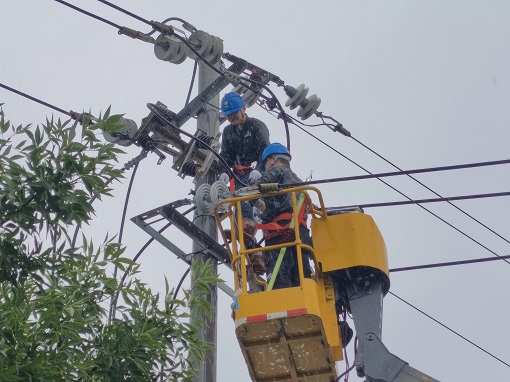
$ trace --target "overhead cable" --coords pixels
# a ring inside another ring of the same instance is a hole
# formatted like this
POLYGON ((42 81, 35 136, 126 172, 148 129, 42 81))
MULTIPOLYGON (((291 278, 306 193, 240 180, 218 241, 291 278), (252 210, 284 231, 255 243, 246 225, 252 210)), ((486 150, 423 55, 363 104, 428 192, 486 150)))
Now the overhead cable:
POLYGON ((281 184, 280 187, 284 188, 288 188, 308 185, 340 182, 358 180, 388 177, 413 174, 434 172, 454 170, 489 166, 505 164, 510 164, 510 159, 502 160, 483 162, 454 165, 435 167, 407 170, 403 170, 392 172, 388 172, 364 175, 334 178, 318 180, 314 180, 290 184, 281 184))
POLYGON ((358 207, 364 209, 369 208, 404 205, 415 204, 420 204, 461 200, 479 199, 486 198, 499 197, 506 196, 510 196, 510 192, 501 192, 497 193, 478 194, 437 198, 421 199, 403 201, 361 204, 347 206, 335 207, 330 207, 327 209, 346 209, 354 207, 358 207))
POLYGON ((452 329, 426 313, 402 298, 389 291, 388 293, 398 299, 427 317, 442 326, 446 329, 458 336, 472 345, 476 347, 503 364, 510 367, 510 364, 502 360, 467 338, 452 329))
POLYGON ((43 101, 35 97, 29 95, 18 90, 8 86, 2 83, 0 83, 0 87, 15 93, 33 101, 52 109, 61 113, 69 116, 74 119, 75 119, 76 113, 66 111, 53 105, 43 101))
MULTIPOLYGON (((495 252, 454 225, 422 205, 418 204, 416 205, 426 211, 430 214, 455 230, 462 235, 486 250, 498 257, 502 257, 495 252)), ((296 122, 291 116, 291 120, 293 124, 305 133, 326 146, 327 147, 358 167, 369 174, 373 174, 371 172, 360 165, 324 141, 300 126, 296 122)), ((378 180, 409 200, 412 201, 413 199, 408 196, 391 185, 383 180, 378 178, 378 180)), ((504 260, 506 263, 510 264, 510 261, 504 260)), ((266 108, 266 111, 271 112, 270 110, 266 108)))
POLYGON ((55 1, 71 8, 77 11, 95 19, 105 23, 118 29, 122 29, 122 26, 110 21, 90 12, 71 4, 71 3, 61 0, 55 0, 55 1))
POLYGON ((404 271, 417 270, 442 267, 462 265, 478 263, 494 261, 508 259, 510 259, 510 254, 505 256, 494 257, 486 258, 482 258, 456 261, 439 263, 411 266, 389 269, 389 272, 392 273, 404 271))
MULTIPOLYGON (((477 223, 486 229, 506 242, 510 244, 510 240, 506 238, 470 214, 453 203, 449 201, 447 203, 449 204, 469 218, 477 223)), ((355 138, 350 136, 353 140, 389 164, 393 167, 401 171, 402 169, 378 153, 355 138)), ((407 176, 437 196, 442 197, 441 195, 414 177, 407 173, 407 176)))

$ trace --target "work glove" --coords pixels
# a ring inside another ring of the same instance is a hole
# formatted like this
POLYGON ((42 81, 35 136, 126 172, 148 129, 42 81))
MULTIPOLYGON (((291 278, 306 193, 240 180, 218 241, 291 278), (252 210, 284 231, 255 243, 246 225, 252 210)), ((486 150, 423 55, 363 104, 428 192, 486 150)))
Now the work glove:
POLYGON ((261 174, 259 171, 254 169, 250 172, 248 182, 253 185, 257 180, 261 178, 262 175, 261 174))
POLYGON ((225 183, 228 183, 230 178, 227 173, 222 173, 219 177, 218 181, 225 183))

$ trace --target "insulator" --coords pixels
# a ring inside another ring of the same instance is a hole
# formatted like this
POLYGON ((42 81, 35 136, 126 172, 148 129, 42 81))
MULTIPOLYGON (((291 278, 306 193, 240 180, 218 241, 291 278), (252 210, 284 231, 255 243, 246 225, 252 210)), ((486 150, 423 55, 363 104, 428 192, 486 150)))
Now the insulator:
POLYGON ((257 92, 253 92, 252 90, 248 90, 247 92, 242 95, 242 97, 246 105, 246 107, 250 107, 254 105, 260 97, 261 93, 262 95, 262 90, 261 90, 257 92))
POLYGON ((154 52, 157 58, 161 60, 167 61, 175 64, 179 64, 183 62, 187 57, 186 50, 186 46, 183 42, 179 40, 174 37, 161 34, 156 40, 154 44, 154 52))
MULTIPOLYGON (((212 40, 211 35, 203 31, 199 30, 192 33, 188 39, 188 42, 194 49, 199 55, 203 57, 209 53, 212 47, 212 40)), ((198 57, 196 53, 191 50, 189 46, 186 48, 187 56, 197 61, 198 57)))
POLYGON ((220 38, 215 36, 211 36, 212 40, 212 46, 210 51, 206 56, 205 58, 212 64, 216 64, 221 58, 223 53, 223 42, 220 38))
POLYGON ((138 143, 143 149, 148 150, 154 148, 154 142, 152 138, 146 133, 141 133, 137 140, 138 143))
POLYGON ((132 120, 121 117, 117 123, 117 124, 123 126, 120 130, 110 133, 103 131, 103 135, 106 141, 123 146, 130 146, 133 142, 133 138, 138 130, 137 124, 132 120))
POLYGON ((208 183, 204 183, 197 188, 194 198, 195 204, 197 208, 197 212, 200 214, 205 214, 209 215, 212 214, 214 205, 212 204, 210 196, 211 187, 208 183))
MULTIPOLYGON (((217 63, 221 59, 223 52, 223 41, 219 37, 213 36, 203 31, 199 30, 192 33, 188 39, 189 43, 200 56, 212 64, 217 63)), ((198 58, 197 54, 191 50, 189 45, 186 50, 188 56, 192 59, 197 60, 198 58)))
POLYGON ((240 95, 242 95, 250 89, 248 89, 251 85, 251 84, 248 80, 242 79, 240 79, 238 84, 237 85, 233 87, 231 91, 238 93, 240 95))
MULTIPOLYGON (((211 187, 210 194, 211 203, 214 205, 230 197, 231 195, 229 189, 225 183, 220 181, 216 181, 211 187)), ((228 206, 226 203, 219 206, 218 211, 220 213, 224 213, 228 210, 228 206)))
POLYGON ((214 137, 209 136, 204 132, 202 132, 200 131, 197 136, 197 139, 206 144, 207 145, 205 145, 201 143, 197 143, 199 148, 202 149, 209 149, 214 139, 214 137))
POLYGON ((310 117, 313 113, 315 113, 320 105, 321 101, 320 97, 319 99, 314 93, 313 95, 304 100, 300 103, 300 108, 298 111, 297 116, 301 118, 301 120, 305 120, 310 117))
POLYGON ((308 93, 309 89, 303 84, 300 84, 297 89, 292 87, 293 86, 285 85, 284 90, 289 97, 290 98, 286 101, 285 106, 290 108, 292 110, 298 106, 300 105, 300 104, 305 98, 308 93))
POLYGON ((192 162, 186 162, 188 163, 184 163, 181 168, 181 172, 186 176, 190 176, 195 177, 199 168, 200 168, 200 165, 197 164, 192 162))

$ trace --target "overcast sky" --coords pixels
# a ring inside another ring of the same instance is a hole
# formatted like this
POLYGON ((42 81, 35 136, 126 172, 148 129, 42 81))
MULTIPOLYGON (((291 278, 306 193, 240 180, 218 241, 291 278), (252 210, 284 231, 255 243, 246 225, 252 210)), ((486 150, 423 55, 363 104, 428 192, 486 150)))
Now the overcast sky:
MULTIPOLYGON (((355 139, 402 168, 408 169, 507 159, 510 134, 510 3, 505 0, 314 1, 301 4, 295 1, 213 1, 117 0, 116 4, 146 19, 161 21, 169 17, 181 17, 200 29, 223 39, 225 50, 276 74, 289 86, 305 85, 322 99, 320 111, 342 122, 355 139)), ((191 80, 193 61, 188 59, 179 66, 161 61, 154 56, 152 45, 117 34, 116 29, 50 0, 2 0, 0 10, 0 82, 69 111, 90 110, 97 115, 111 105, 113 113, 122 113, 138 123, 149 113, 146 103, 161 101, 176 113, 183 107, 191 80)), ((509 292, 510 264, 498 260, 481 264, 393 273, 391 291, 496 356, 510 364, 509 292)), ((505 241, 446 203, 436 203, 424 206, 473 239, 473 241, 416 205, 367 209, 386 239, 390 268, 494 256, 484 246, 499 255, 509 255, 508 197, 455 202, 458 206, 504 237, 505 241)), ((510 367, 493 358, 389 294, 385 299, 383 340, 388 349, 414 367, 442 381, 510 381, 510 367)), ((158 166, 152 154, 140 165, 134 183, 127 217, 131 217, 189 195, 193 186, 191 178, 181 179, 172 168, 171 157, 158 166)), ((363 170, 295 127, 291 127, 292 167, 303 180, 313 171, 314 179, 366 174, 363 170)), ((509 191, 508 166, 419 175, 415 177, 443 196, 450 196, 509 191)), ((234 335, 234 325, 230 317, 230 299, 220 291, 218 319, 218 382, 249 381, 247 370, 234 335)), ((402 196, 377 180, 320 185, 327 205, 334 206, 405 200, 402 196)), ((160 244, 153 244, 141 257, 143 279, 162 291, 165 275, 176 286, 186 266, 160 244)), ((370 172, 394 171, 389 165, 355 141, 323 127, 309 127, 310 132, 370 172)), ((66 120, 66 116, 0 88, 0 98, 5 114, 14 124, 39 124, 51 116, 66 120)), ((115 185, 115 197, 96 204, 97 217, 87 232, 102 241, 105 232, 118 233, 130 172, 123 183, 115 185)), ((75 0, 74 4, 121 25, 148 33, 151 27, 95 1, 75 0)), ((128 220, 124 233, 128 254, 134 256, 150 237, 128 220)), ((413 199, 430 198, 435 195, 406 177, 386 181, 413 199)), ((283 124, 255 105, 247 113, 264 121, 270 129, 272 142, 285 140, 283 124)), ((170 229, 166 235, 185 251, 192 249, 190 239, 170 229)), ((140 152, 137 147, 129 147, 121 160, 123 164, 140 152)), ((272 83, 271 87, 283 105, 288 97, 272 83)), ((221 276, 232 285, 232 274, 220 267, 221 276)), ((195 132, 195 121, 190 121, 184 129, 195 132)), ((352 344, 349 348, 349 359, 354 359, 352 344)), ((321 123, 313 116, 306 123, 321 123)), ((349 381, 361 380, 352 372, 349 381)), ((340 372, 346 368, 343 362, 337 364, 340 372)))

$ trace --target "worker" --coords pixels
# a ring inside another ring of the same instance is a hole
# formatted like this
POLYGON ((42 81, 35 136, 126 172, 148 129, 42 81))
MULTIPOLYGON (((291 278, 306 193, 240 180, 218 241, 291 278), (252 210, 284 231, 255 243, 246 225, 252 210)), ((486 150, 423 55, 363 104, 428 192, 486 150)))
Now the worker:
MULTIPOLYGON (((222 98, 220 115, 226 118, 230 124, 225 127, 222 133, 222 141, 220 155, 232 169, 241 182, 247 185, 254 184, 261 175, 261 158, 263 150, 269 145, 269 130, 263 122, 255 118, 250 118, 246 113, 246 104, 240 95, 234 92, 229 92, 222 98)), ((247 248, 254 248, 256 244, 255 236, 256 232, 256 225, 254 218, 252 205, 248 202, 243 202, 241 206, 245 243, 247 248)), ((265 263, 263 253, 257 252, 249 256, 255 274, 259 276, 265 276, 265 263)), ((219 180, 228 181, 228 176, 222 173, 219 180)), ((233 188, 237 189, 245 186, 237 181, 233 188)))
MULTIPOLYGON (((258 226, 264 230, 264 234, 266 246, 281 244, 295 241, 294 229, 289 227, 292 217, 292 195, 288 193, 264 198, 265 210, 262 215, 262 224, 258 226)), ((263 152, 261 160, 265 170, 261 177, 257 180, 256 184, 271 183, 288 184, 301 182, 301 180, 290 168, 291 155, 286 147, 279 143, 271 143, 263 152)), ((286 251, 274 284, 273 289, 299 286, 299 277, 296 247, 288 247, 286 251)), ((301 211, 296 218, 299 223, 299 232, 302 243, 312 247, 312 242, 306 220, 306 201, 301 211)), ((266 265, 267 279, 270 280, 274 268, 280 252, 280 249, 266 251, 266 265)), ((308 250, 302 249, 304 277, 311 277, 310 254, 308 250)))
MULTIPOLYGON (((266 208, 262 216, 263 223, 258 226, 263 229, 266 240, 266 246, 281 244, 295 241, 295 231, 289 227, 292 216, 292 197, 290 193, 264 198, 266 208)), ((290 168, 291 155, 286 147, 279 143, 272 143, 264 150, 261 158, 265 171, 255 184, 273 183, 286 184, 303 182, 290 168)), ((274 284, 273 289, 299 286, 299 273, 296 247, 287 247, 274 284)), ((305 200, 297 217, 301 242, 306 245, 313 246, 306 220, 307 203, 305 200)), ((353 331, 340 313, 337 306, 337 316, 343 347, 347 346, 353 336, 353 331)), ((266 251, 266 261, 267 279, 270 279, 281 249, 266 251)), ((308 250, 302 249, 302 257, 304 276, 311 277, 310 254, 308 250)), ((295 196, 299 199, 299 194, 295 196)))

